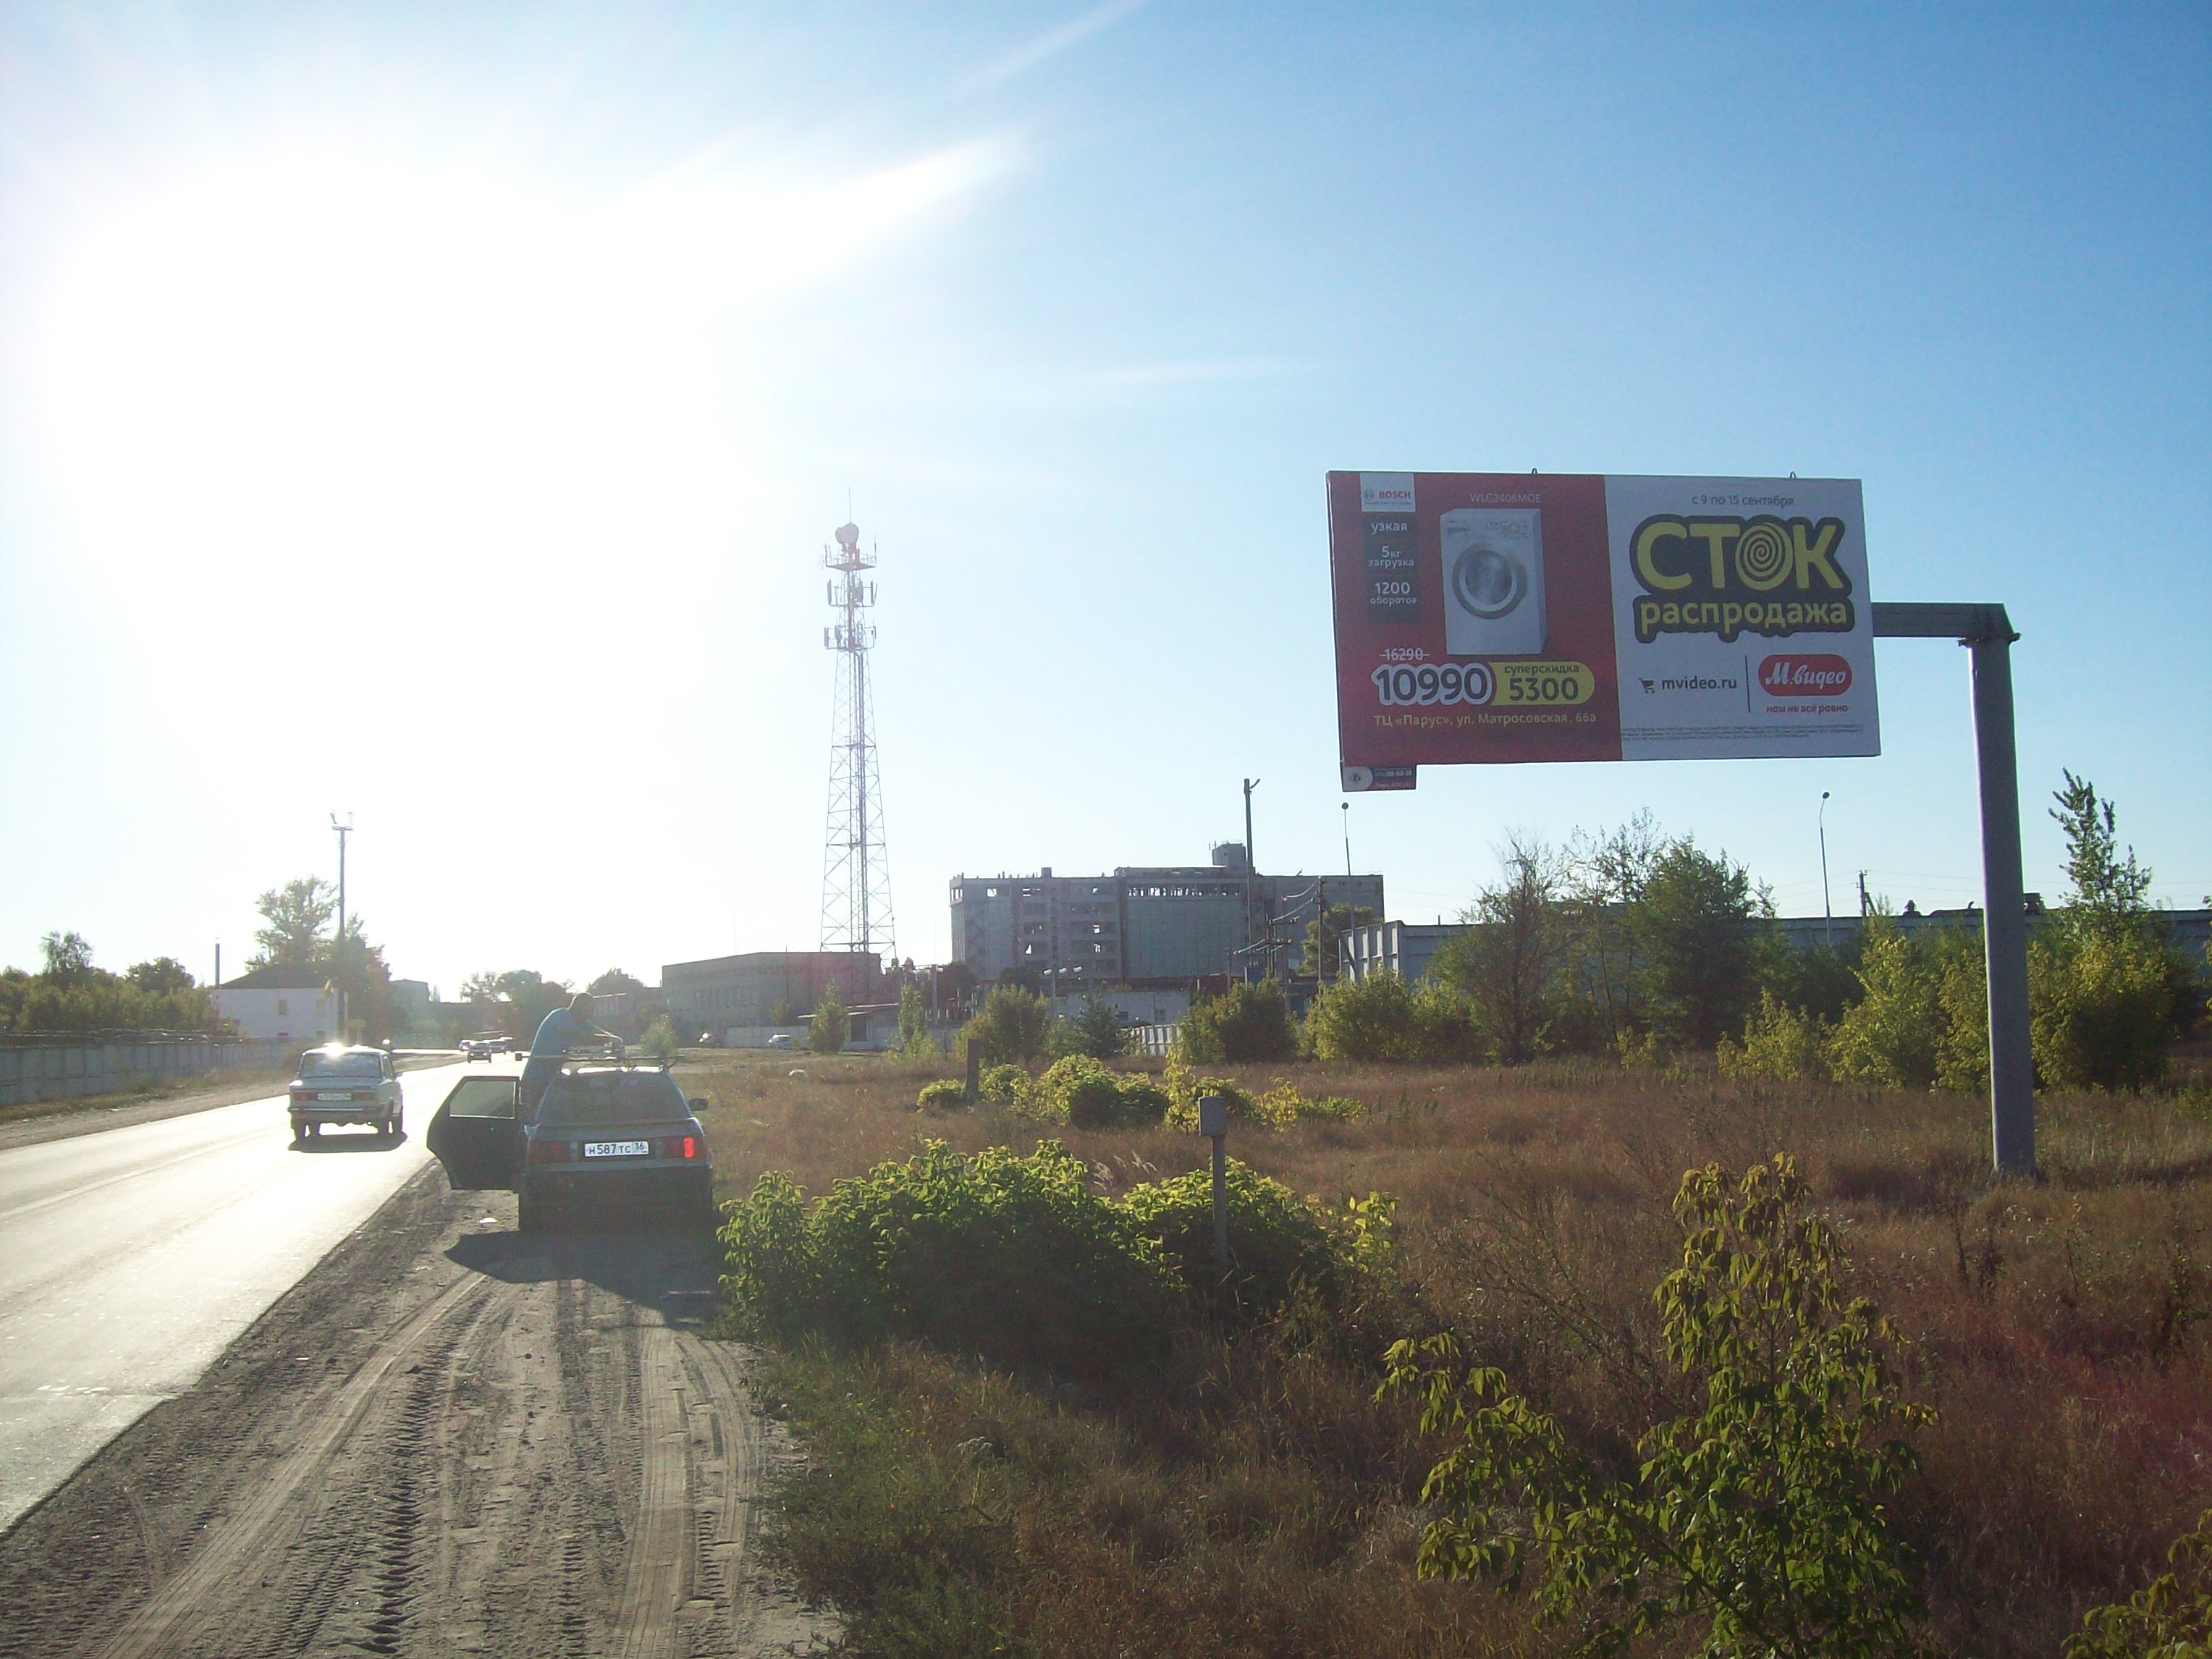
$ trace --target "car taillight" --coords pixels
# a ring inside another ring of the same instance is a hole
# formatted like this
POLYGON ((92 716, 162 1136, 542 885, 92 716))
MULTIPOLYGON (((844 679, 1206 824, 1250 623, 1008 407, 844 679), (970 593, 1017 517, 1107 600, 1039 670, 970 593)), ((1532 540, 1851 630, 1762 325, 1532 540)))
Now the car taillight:
POLYGON ((528 1146, 526 1162, 532 1164, 562 1163, 570 1161, 570 1146, 565 1141, 542 1139, 532 1139, 528 1146))
POLYGON ((691 1160, 698 1157, 698 1139, 696 1136, 685 1135, 679 1137, 672 1137, 664 1140, 661 1155, 664 1158, 691 1160))

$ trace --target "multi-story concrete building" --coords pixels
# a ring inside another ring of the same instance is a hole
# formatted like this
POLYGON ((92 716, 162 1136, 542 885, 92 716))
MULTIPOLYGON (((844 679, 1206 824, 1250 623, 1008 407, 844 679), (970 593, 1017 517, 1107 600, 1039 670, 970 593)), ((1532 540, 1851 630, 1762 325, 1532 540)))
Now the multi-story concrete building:
POLYGON ((1270 876, 1251 872, 1241 843, 1214 847, 1212 864, 1204 866, 1118 867, 1109 875, 1056 878, 1049 866, 1027 876, 956 877, 950 884, 952 957, 987 984, 1012 969, 1035 973, 1052 989, 1072 994, 1109 985, 1186 985, 1194 979, 1295 973, 1304 933, 1322 906, 1348 903, 1379 915, 1384 901, 1382 876, 1270 876))

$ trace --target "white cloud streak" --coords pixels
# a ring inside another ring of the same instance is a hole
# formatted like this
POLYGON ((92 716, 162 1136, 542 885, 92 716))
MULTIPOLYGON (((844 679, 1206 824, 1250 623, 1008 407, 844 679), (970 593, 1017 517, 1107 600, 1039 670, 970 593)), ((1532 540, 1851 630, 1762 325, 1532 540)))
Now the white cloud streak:
POLYGON ((1112 0, 1005 53, 968 77, 959 87, 962 92, 974 92, 1001 84, 1073 47, 1143 8, 1150 0, 1112 0))

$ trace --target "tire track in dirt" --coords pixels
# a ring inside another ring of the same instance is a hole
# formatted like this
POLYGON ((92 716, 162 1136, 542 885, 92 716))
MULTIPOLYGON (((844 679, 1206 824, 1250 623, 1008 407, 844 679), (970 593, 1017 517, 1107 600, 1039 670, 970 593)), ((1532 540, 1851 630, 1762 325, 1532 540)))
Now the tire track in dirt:
POLYGON ((777 1587, 758 1562, 760 1527, 775 1480, 798 1455, 745 1389, 746 1350, 700 1338, 719 1264, 707 1241, 670 1235, 520 1235, 512 1231, 512 1199, 450 1194, 434 1172, 408 1188, 258 1322, 190 1393, 155 1409, 0 1539, 0 1659, 185 1654, 199 1659, 332 1654, 495 1654, 505 1659, 613 1659, 613 1656, 763 1656, 818 1650, 835 1626, 777 1587))
POLYGON ((259 1570, 271 1554, 281 1555, 303 1528, 298 1510, 307 1482, 323 1473, 373 1406, 390 1373, 451 1314, 482 1303, 496 1286, 488 1279, 459 1279, 403 1324, 353 1375, 298 1447, 250 1492, 243 1506, 216 1529, 198 1557, 168 1580, 112 1639, 97 1650, 100 1659, 142 1659, 179 1650, 182 1632, 211 1607, 240 1605, 267 1582, 259 1570))
POLYGON ((672 1332, 658 1323, 642 1330, 639 1356, 642 1455, 638 1498, 626 1554, 623 1593, 616 1613, 616 1628, 623 1634, 622 1659, 658 1659, 669 1651, 678 1607, 684 1597, 690 1526, 690 1435, 688 1397, 690 1383, 672 1332))

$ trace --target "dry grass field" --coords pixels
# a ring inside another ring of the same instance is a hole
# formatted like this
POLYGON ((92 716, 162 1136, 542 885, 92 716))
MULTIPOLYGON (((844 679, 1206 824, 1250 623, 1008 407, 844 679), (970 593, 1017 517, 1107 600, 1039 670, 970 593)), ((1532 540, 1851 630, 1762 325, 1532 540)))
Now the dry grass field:
MULTIPOLYGON (((1533 1624, 1525 1600, 1413 1578, 1419 1478, 1433 1456, 1401 1406, 1373 1401, 1380 1350, 1391 1338, 1449 1327, 1588 1443, 1625 1462, 1643 1427, 1684 1408, 1684 1388, 1661 1350, 1651 1290, 1680 1255, 1669 1202, 1686 1167, 1793 1154, 1849 1243, 1853 1281, 1899 1328, 1911 1392, 1940 1414, 1917 1438, 1922 1468, 1899 1502, 1899 1528, 1921 1561, 1934 1646, 1964 1655, 2053 1654, 2087 1607, 2137 1587, 2212 1493, 2212 1092, 2200 1057, 2164 1095, 2045 1097, 2039 1102, 2041 1184, 1990 1186, 1984 1104, 1977 1100, 1559 1063, 1500 1071, 1311 1065, 1224 1069, 1250 1087, 1287 1075, 1308 1095, 1343 1094, 1370 1108, 1364 1121, 1236 1127, 1231 1155, 1329 1205, 1377 1189, 1397 1198, 1395 1285, 1326 1331, 1297 1317, 1233 1340, 1195 1331, 1169 1372, 1113 1398, 1042 1385, 909 1346, 864 1356, 787 1355, 772 1374, 815 1452, 816 1469, 787 1496, 784 1546, 813 1589, 856 1607, 854 1650, 1121 1655, 1551 1652, 1571 1633, 1533 1624)), ((687 1054, 686 1091, 702 1095, 726 1199, 776 1169, 814 1191, 938 1137, 962 1151, 1060 1138, 1112 1192, 1201 1162, 1204 1142, 1169 1130, 1049 1131, 996 1109, 917 1114, 917 1089, 947 1069, 891 1059, 687 1054)))

